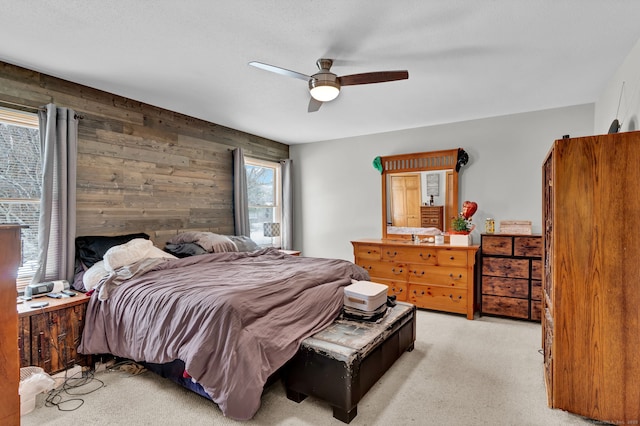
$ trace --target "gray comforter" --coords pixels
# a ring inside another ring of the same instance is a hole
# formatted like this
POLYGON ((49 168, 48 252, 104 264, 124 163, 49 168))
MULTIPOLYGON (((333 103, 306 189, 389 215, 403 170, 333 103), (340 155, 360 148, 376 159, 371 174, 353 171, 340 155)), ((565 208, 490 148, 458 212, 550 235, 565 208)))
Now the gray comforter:
POLYGON ((266 379, 295 354, 302 340, 325 327, 337 317, 343 304, 343 287, 351 283, 351 279, 368 280, 368 275, 364 269, 344 260, 297 257, 285 255, 272 248, 256 252, 209 254, 161 262, 142 274, 111 288, 108 299, 101 301, 94 294, 88 305, 80 352, 86 354, 108 353, 138 361, 164 363, 179 359, 185 362, 187 372, 200 383, 226 416, 240 420, 250 419, 259 408, 261 395, 266 379))

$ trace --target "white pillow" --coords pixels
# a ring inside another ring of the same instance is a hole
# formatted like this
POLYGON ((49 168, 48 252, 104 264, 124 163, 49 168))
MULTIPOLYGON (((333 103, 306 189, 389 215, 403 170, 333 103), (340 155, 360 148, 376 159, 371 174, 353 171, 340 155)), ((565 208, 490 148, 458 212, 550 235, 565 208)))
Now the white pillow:
POLYGON ((92 266, 84 272, 82 280, 83 280, 83 285, 86 291, 90 291, 92 289, 97 286, 100 281, 108 276, 110 272, 105 268, 104 261, 99 261, 92 266))
POLYGON ((104 257, 105 267, 108 271, 112 271, 126 265, 130 265, 148 257, 148 253, 154 245, 150 240, 139 238, 136 239, 133 239, 126 243, 112 247, 105 253, 104 257))
POLYGON ((146 239, 138 238, 130 241, 124 244, 112 247, 104 254, 104 261, 105 267, 109 272, 125 266, 133 264, 147 258, 176 258, 176 257, 159 249, 153 245, 152 241, 146 239))

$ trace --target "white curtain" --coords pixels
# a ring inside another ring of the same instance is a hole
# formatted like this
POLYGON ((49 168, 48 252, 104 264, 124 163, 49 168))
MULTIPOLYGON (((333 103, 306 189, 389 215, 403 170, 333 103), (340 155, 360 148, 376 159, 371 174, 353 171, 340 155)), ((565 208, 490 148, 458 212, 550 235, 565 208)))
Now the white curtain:
POLYGON ((78 120, 74 111, 67 108, 59 108, 49 103, 39 114, 42 166, 42 188, 38 235, 38 266, 32 282, 37 283, 50 280, 65 279, 73 281, 75 250, 74 244, 76 221, 76 181, 77 159, 77 136, 78 120))
POLYGON ((282 188, 282 224, 281 228, 282 236, 282 248, 286 250, 293 250, 293 197, 292 174, 292 159, 281 160, 282 188))
POLYGON ((242 148, 237 148, 233 150, 233 188, 235 235, 250 237, 250 226, 248 208, 248 203, 247 182, 244 157, 244 152, 242 148))

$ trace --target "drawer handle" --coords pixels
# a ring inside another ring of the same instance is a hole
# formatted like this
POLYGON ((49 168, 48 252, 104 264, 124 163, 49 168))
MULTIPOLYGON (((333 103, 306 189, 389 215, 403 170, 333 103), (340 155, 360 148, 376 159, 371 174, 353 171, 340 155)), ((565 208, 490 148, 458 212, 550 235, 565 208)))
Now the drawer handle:
MULTIPOLYGON (((420 293, 421 296, 424 296, 425 294, 424 290, 423 289, 420 293)), ((417 290, 413 290, 413 294, 415 295, 419 295, 418 294, 417 290)))
MULTIPOLYGON (((430 253, 429 252, 426 256, 426 259, 428 259, 432 257, 432 254, 430 253)), ((425 257, 421 252, 419 256, 422 258, 425 258, 425 257)))
POLYGON ((368 252, 367 250, 367 254, 371 254, 371 253, 370 249, 368 252))
POLYGON ((418 277, 423 276, 424 276, 425 272, 423 271, 420 273, 419 274, 417 270, 412 271, 413 274, 418 277))
POLYGON ((450 260, 454 260, 454 256, 450 256, 450 260))
POLYGON ((458 280, 458 279, 462 279, 462 274, 459 274, 458 277, 454 277, 453 273, 450 273, 449 275, 451 279, 458 280))
POLYGON ((390 257, 394 257, 398 254, 395 250, 393 253, 393 255, 391 252, 387 251, 387 255, 390 257))
POLYGON ((459 295, 457 298, 457 300, 454 298, 452 294, 449 295, 449 296, 452 302, 453 301, 455 303, 459 303, 461 301, 462 297, 462 296, 459 295))
POLYGON ((396 275, 401 275, 399 274, 403 273, 403 269, 400 269, 399 272, 398 271, 397 273, 395 268, 392 268, 392 273, 394 273, 396 275))
POLYGON ((403 289, 401 288, 397 289, 394 287, 392 287, 392 292, 395 294, 399 294, 403 292, 403 289))

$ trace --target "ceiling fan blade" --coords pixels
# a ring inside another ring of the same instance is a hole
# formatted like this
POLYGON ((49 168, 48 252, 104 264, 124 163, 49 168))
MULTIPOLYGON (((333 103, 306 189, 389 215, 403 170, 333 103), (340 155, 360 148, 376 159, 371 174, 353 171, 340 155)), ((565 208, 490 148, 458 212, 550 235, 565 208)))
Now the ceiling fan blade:
POLYGON ((368 84, 408 79, 408 71, 404 70, 402 71, 388 71, 374 72, 355 74, 338 77, 339 82, 341 86, 368 84))
POLYGON ((309 113, 318 111, 321 106, 322 106, 323 102, 319 101, 312 97, 310 97, 310 101, 308 107, 308 111, 309 113))
POLYGON ((279 74, 286 76, 300 79, 306 81, 308 81, 311 77, 298 72, 289 70, 279 67, 259 62, 255 61, 247 63, 250 65, 261 69, 279 74))

